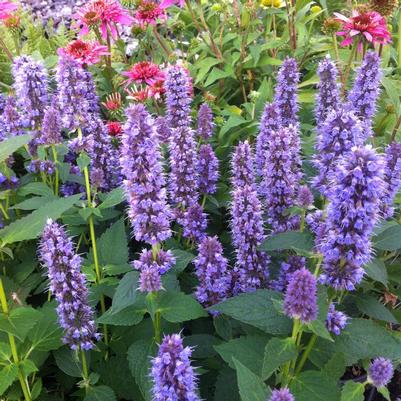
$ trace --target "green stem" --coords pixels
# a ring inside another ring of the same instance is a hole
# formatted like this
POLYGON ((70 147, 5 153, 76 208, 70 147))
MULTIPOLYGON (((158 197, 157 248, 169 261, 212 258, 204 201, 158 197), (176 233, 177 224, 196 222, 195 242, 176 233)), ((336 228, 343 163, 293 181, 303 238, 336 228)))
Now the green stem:
MULTIPOLYGON (((291 339, 296 346, 297 342, 298 334, 300 327, 301 329, 301 324, 299 319, 294 319, 293 323, 293 327, 291 339)), ((290 368, 294 361, 290 361, 284 365, 283 372, 283 385, 287 385, 289 383, 290 379, 290 368)))
POLYGON ((302 355, 301 359, 295 371, 295 375, 298 375, 301 371, 310 353, 314 346, 317 339, 317 335, 315 334, 313 334, 310 339, 308 344, 302 355))
POLYGON ((314 273, 315 278, 316 277, 318 277, 320 270, 321 265, 323 261, 323 256, 319 256, 319 257, 317 261, 314 273))
POLYGON ((398 56, 398 67, 401 67, 401 10, 399 11, 398 20, 398 40, 397 44, 398 56))
POLYGON ((55 186, 54 191, 56 196, 58 196, 59 188, 59 172, 57 164, 58 164, 57 157, 57 151, 55 145, 51 145, 52 153, 55 165, 55 186))
MULTIPOLYGON (((8 336, 11 349, 14 363, 18 366, 18 376, 23 393, 26 401, 31 401, 31 397, 30 393, 29 386, 19 366, 19 359, 15 340, 14 336, 10 333, 8 333, 8 336)), ((6 315, 9 313, 7 301, 2 279, 0 277, 0 302, 3 313, 6 315)))
POLYGON ((202 208, 204 208, 207 198, 206 194, 204 194, 202 200, 201 204, 202 208))
POLYGON ((161 316, 160 312, 156 312, 155 317, 154 325, 155 333, 155 342, 158 344, 162 343, 161 342, 161 316))
POLYGON ((0 209, 3 214, 5 219, 7 220, 11 219, 10 218, 1 201, 0 202, 0 209))
POLYGON ((82 369, 82 376, 85 382, 86 381, 87 381, 89 377, 87 362, 85 351, 86 350, 81 349, 81 353, 82 369))
POLYGON ((306 211, 307 210, 303 209, 301 215, 300 228, 300 232, 303 232, 305 228, 305 223, 306 211))
POLYGON ((346 68, 345 73, 343 77, 342 88, 343 95, 345 95, 346 89, 347 80, 348 80, 350 74, 352 62, 354 58, 357 48, 357 44, 355 41, 354 44, 352 46, 348 62, 346 68))

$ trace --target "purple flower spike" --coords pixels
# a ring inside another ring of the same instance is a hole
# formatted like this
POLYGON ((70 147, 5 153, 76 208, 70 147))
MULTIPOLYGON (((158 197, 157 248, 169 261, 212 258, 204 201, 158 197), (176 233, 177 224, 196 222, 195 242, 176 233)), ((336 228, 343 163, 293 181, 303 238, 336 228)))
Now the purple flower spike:
POLYGON ((39 250, 41 262, 47 267, 50 284, 50 290, 55 297, 58 303, 57 310, 60 324, 64 330, 64 342, 69 345, 71 349, 76 349, 80 348, 86 350, 92 349, 95 341, 99 339, 99 334, 96 333, 94 313, 88 303, 88 293, 85 275, 80 271, 81 265, 81 258, 76 254, 74 245, 62 227, 58 224, 49 219, 43 231, 39 250))
POLYGON ((307 209, 313 205, 314 198, 312 193, 308 186, 304 185, 299 188, 297 196, 297 205, 302 208, 307 209))
POLYGON ((199 108, 198 115, 198 122, 197 135, 201 138, 205 140, 209 139, 213 134, 214 125, 213 118, 213 114, 211 109, 207 103, 203 103, 199 108))
POLYGON ((356 79, 353 87, 348 96, 348 100, 354 109, 355 113, 361 120, 364 127, 364 139, 372 135, 371 122, 376 109, 376 104, 380 91, 380 81, 382 75, 380 65, 380 58, 375 51, 368 51, 364 58, 361 66, 358 70, 356 79))
POLYGON ((48 145, 58 144, 62 142, 62 129, 61 116, 57 103, 56 98, 54 98, 50 106, 46 108, 43 119, 42 129, 41 142, 48 145))
POLYGON ((144 268, 140 271, 139 284, 139 290, 142 292, 156 292, 161 290, 162 286, 161 277, 158 269, 151 265, 151 266, 142 267, 144 268))
POLYGON ((352 111, 347 110, 348 106, 344 106, 335 111, 332 110, 328 115, 324 124, 318 128, 318 134, 316 146, 316 155, 314 160, 314 164, 319 174, 313 181, 314 187, 320 191, 323 195, 327 196, 330 187, 331 175, 337 164, 338 158, 351 150, 352 147, 362 143, 363 130, 359 120, 352 111))
POLYGON ((231 161, 232 173, 233 171, 232 184, 233 188, 238 188, 247 185, 255 186, 255 178, 254 159, 252 150, 250 145, 248 141, 244 141, 239 143, 236 147, 231 161))
POLYGON ((294 255, 288 257, 288 262, 281 262, 280 272, 278 278, 272 282, 272 288, 277 291, 284 292, 290 280, 293 273, 298 270, 306 267, 306 261, 304 257, 294 255))
POLYGON ((196 148, 196 143, 194 137, 194 132, 189 128, 182 127, 182 128, 173 129, 169 145, 170 155, 170 165, 171 169, 169 177, 169 195, 173 205, 184 210, 197 202, 199 197, 198 190, 198 175, 197 170, 198 164, 196 148))
POLYGON ((283 62, 278 74, 274 101, 278 108, 280 113, 281 123, 283 127, 287 127, 291 125, 298 125, 298 110, 299 110, 297 98, 297 88, 300 78, 300 76, 297 63, 295 59, 287 57, 283 62))
POLYGON ((216 156, 210 144, 204 144, 199 147, 198 164, 199 188, 199 192, 202 194, 214 194, 217 190, 217 183, 219 176, 219 161, 216 156))
POLYGON ((284 306, 285 313, 291 318, 298 319, 303 323, 308 323, 316 319, 318 310, 317 305, 317 285, 316 278, 306 268, 302 268, 296 271, 292 274, 285 293, 284 306))
POLYGON ((283 232, 297 228, 299 224, 299 216, 289 216, 286 211, 296 203, 296 189, 299 184, 298 181, 299 175, 294 169, 293 164, 294 160, 291 148, 292 139, 291 134, 291 130, 287 128, 281 128, 280 130, 272 132, 269 144, 269 150, 266 154, 266 158, 261 185, 261 190, 266 199, 266 209, 268 217, 267 221, 271 225, 273 232, 283 232))
POLYGON ((43 117, 44 111, 46 108, 48 101, 48 74, 43 64, 35 60, 29 56, 24 55, 16 58, 13 64, 12 70, 14 81, 14 88, 18 105, 25 117, 29 122, 29 127, 36 129, 40 127, 43 117))
POLYGON ((195 295, 199 302, 206 307, 214 305, 226 299, 229 295, 231 284, 231 275, 228 269, 228 261, 223 255, 223 249, 217 237, 205 237, 201 242, 198 249, 199 253, 197 257, 194 261, 196 272, 199 282, 195 295))
POLYGON ((158 354, 151 362, 152 366, 151 371, 151 375, 153 383, 153 387, 152 392, 154 401, 200 401, 198 394, 197 377, 191 364, 190 357, 193 350, 189 347, 184 348, 182 339, 179 334, 165 336, 159 348, 158 354))
POLYGON ((192 91, 192 82, 189 73, 185 68, 178 66, 173 66, 168 69, 165 84, 167 112, 166 114, 168 123, 171 129, 182 127, 188 128, 191 124, 191 119, 190 112, 191 114, 192 91))
POLYGON ((385 219, 391 218, 394 213, 393 203, 396 195, 401 187, 401 143, 397 143, 393 142, 386 148, 385 161, 385 165, 384 178, 386 190, 382 199, 381 207, 382 217, 385 219))
POLYGON ((256 143, 256 167, 258 175, 261 176, 263 175, 263 170, 265 165, 266 157, 266 153, 269 149, 269 142, 271 138, 272 131, 278 131, 280 128, 280 113, 278 108, 275 103, 266 103, 263 114, 260 123, 260 128, 256 143))
POLYGON ((319 127, 324 123, 329 113, 333 110, 337 110, 340 103, 340 98, 337 80, 337 69, 334 63, 328 54, 319 64, 317 72, 320 79, 318 86, 319 91, 316 100, 315 114, 316 122, 319 127))
POLYGON ((269 397, 269 401, 295 401, 293 396, 287 388, 284 388, 279 390, 275 389, 273 390, 270 399, 269 397))
POLYGON ((165 251, 165 250, 160 249, 155 256, 151 250, 142 250, 142 251, 138 260, 133 262, 134 268, 140 271, 147 267, 151 266, 155 268, 159 273, 161 275, 165 274, 175 263, 175 258, 170 250, 165 251))
POLYGON ((341 332, 346 326, 348 318, 344 313, 336 310, 334 304, 330 304, 327 316, 326 323, 325 321, 327 330, 333 333, 337 336, 341 334, 341 332))
POLYGON ((143 105, 139 104, 128 108, 126 112, 127 118, 122 139, 120 162, 122 173, 125 177, 124 184, 129 207, 129 216, 136 240, 147 242, 152 245, 165 240, 171 236, 170 223, 172 215, 166 201, 165 181, 158 142, 153 120, 143 105))
POLYGON ((56 73, 56 79, 57 83, 59 108, 62 115, 63 128, 70 130, 74 130, 79 127, 83 128, 87 126, 88 122, 94 114, 98 114, 100 110, 98 99, 94 82, 91 73, 83 68, 77 61, 67 57, 60 57, 56 73))
POLYGON ((185 212, 182 219, 179 219, 180 224, 183 226, 183 237, 187 238, 195 242, 201 240, 205 236, 205 232, 207 227, 207 214, 203 212, 202 206, 198 204, 191 205, 185 212))
POLYGON ((320 246, 324 258, 323 263, 324 272, 321 277, 322 281, 338 290, 354 290, 357 284, 362 280, 364 273, 363 266, 370 261, 372 253, 370 239, 373 229, 379 218, 380 202, 384 192, 384 161, 370 146, 353 147, 352 150, 339 160, 333 177, 332 190, 330 194, 326 223, 326 235, 320 246))
POLYGON ((15 97, 8 95, 5 101, 4 110, 1 116, 0 121, 0 135, 1 139, 3 139, 12 136, 16 136, 21 135, 25 133, 24 128, 24 123, 21 115, 17 108, 15 97))
POLYGON ((156 118, 155 123, 157 135, 158 139, 161 144, 168 144, 170 139, 171 133, 171 131, 168 125, 166 116, 164 117, 160 116, 156 118))
POLYGON ((378 357, 372 361, 369 367, 368 372, 368 376, 373 385, 378 388, 386 386, 392 378, 394 373, 394 368, 391 360, 382 357, 378 357))
POLYGON ((236 263, 234 268, 235 282, 234 293, 246 292, 253 291, 259 288, 266 287, 269 275, 268 269, 269 257, 265 252, 258 250, 258 247, 262 242, 264 238, 263 227, 262 208, 254 186, 246 185, 242 187, 236 187, 232 194, 231 217, 231 225, 233 244, 236 251, 236 263))

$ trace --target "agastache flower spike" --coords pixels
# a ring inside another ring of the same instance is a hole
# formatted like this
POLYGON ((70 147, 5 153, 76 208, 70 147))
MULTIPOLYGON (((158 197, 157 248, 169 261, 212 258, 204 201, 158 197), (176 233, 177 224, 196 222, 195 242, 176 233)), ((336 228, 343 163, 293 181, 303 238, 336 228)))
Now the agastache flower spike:
POLYGON ((166 98, 167 111, 166 115, 170 128, 189 127, 191 123, 191 119, 190 112, 191 114, 192 91, 193 91, 191 78, 188 71, 182 67, 178 66, 172 66, 167 70, 167 74, 165 82, 166 98))
POLYGON ((24 114, 25 118, 29 120, 29 126, 32 128, 38 128, 41 124, 43 118, 43 114, 48 102, 48 74, 43 64, 35 60, 29 56, 20 56, 14 60, 12 70, 14 81, 14 88, 18 106, 24 114))
POLYGON ((288 257, 288 260, 285 262, 281 262, 280 270, 278 278, 272 282, 272 288, 277 291, 284 292, 291 278, 291 276, 294 272, 303 268, 306 266, 306 262, 305 258, 299 256, 293 255, 288 257))
POLYGON ((212 111, 210 107, 207 103, 203 103, 199 108, 198 115, 198 120, 197 135, 201 138, 205 140, 209 139, 213 134, 214 124, 213 119, 213 115, 212 111))
POLYGON ((58 303, 57 310, 60 324, 64 330, 64 342, 69 345, 71 349, 80 349, 88 350, 94 348, 94 341, 98 340, 100 335, 96 333, 94 317, 94 313, 88 302, 88 293, 85 275, 80 271, 81 265, 81 258, 76 254, 74 245, 62 227, 58 224, 49 219, 46 224, 42 236, 39 250, 41 262, 47 267, 50 281, 50 290, 55 297, 58 303))
POLYGON ((325 322, 327 330, 333 333, 338 336, 339 335, 340 335, 342 330, 346 327, 348 317, 342 312, 336 310, 334 304, 330 304, 327 316, 326 322, 325 322))
POLYGON ((172 130, 169 143, 169 147, 170 155, 169 159, 171 169, 169 177, 169 193, 170 199, 174 207, 180 208, 184 210, 197 202, 199 197, 198 190, 198 176, 197 169, 198 163, 197 159, 196 144, 193 130, 187 127, 181 127, 172 130))
POLYGON ((273 232, 282 232, 295 229, 299 226, 299 216, 289 216, 287 212, 289 208, 295 205, 296 201, 296 189, 299 185, 298 180, 298 173, 294 171, 293 161, 294 161, 291 147, 292 139, 291 135, 292 131, 288 128, 282 128, 277 131, 272 131, 269 143, 263 174, 261 186, 262 192, 266 199, 266 209, 268 216, 267 222, 271 225, 273 232))
POLYGON ((2 139, 11 136, 16 136, 24 134, 24 124, 22 116, 17 107, 15 97, 10 95, 6 97, 5 103, 4 110, 0 118, 0 135, 2 139))
POLYGON ((205 237, 200 243, 198 249, 199 253, 194 262, 196 275, 200 281, 195 294, 199 302, 206 307, 208 307, 216 304, 227 298, 229 294, 231 286, 231 275, 228 269, 228 261, 223 255, 223 249, 217 237, 205 237))
POLYGON ((271 137, 272 131, 277 131, 280 127, 280 112, 278 108, 275 103, 266 103, 263 114, 260 123, 260 128, 256 143, 256 167, 258 175, 262 176, 265 164, 266 158, 266 153, 268 150, 269 142, 271 137))
POLYGON ((315 116, 317 125, 320 126, 325 122, 327 116, 331 110, 337 110, 340 103, 340 99, 337 81, 337 69, 334 63, 328 54, 319 64, 317 72, 320 79, 318 86, 319 91, 316 99, 315 116))
POLYGON ((246 185, 255 186, 255 178, 254 159, 252 150, 250 145, 248 141, 244 141, 239 143, 236 147, 231 161, 231 166, 233 174, 232 180, 232 184, 233 188, 237 188, 242 187, 246 185))
POLYGON ((122 172, 125 178, 124 185, 129 207, 129 216, 136 240, 145 241, 152 245, 165 240, 171 236, 170 224, 171 212, 166 201, 165 181, 161 161, 161 155, 153 120, 143 105, 139 104, 126 109, 127 119, 122 136, 122 142, 120 162, 122 172))
POLYGON ((362 125, 353 112, 348 110, 351 107, 341 106, 336 111, 332 110, 328 115, 325 122, 318 129, 318 133, 317 142, 315 147, 316 151, 316 155, 314 159, 314 164, 319 174, 313 181, 313 186, 320 191, 323 195, 327 196, 330 186, 331 175, 336 166, 339 157, 350 151, 351 148, 361 143, 363 131, 362 125))
POLYGON ((333 189, 330 193, 326 224, 326 235, 319 247, 324 257, 323 264, 324 272, 320 279, 337 290, 354 290, 357 284, 362 280, 364 273, 363 266, 370 261, 372 253, 370 239, 373 229, 379 218, 380 203, 385 187, 383 179, 384 173, 384 160, 369 146, 355 147, 341 158, 333 175, 333 189))
POLYGON ((198 163, 199 189, 200 194, 214 194, 217 189, 217 183, 219 175, 219 161, 216 156, 210 144, 202 144, 199 149, 198 159, 198 163))
POLYGON ((298 110, 299 110, 297 98, 297 86, 300 79, 300 75, 298 70, 298 66, 295 59, 287 57, 283 62, 278 73, 277 78, 276 92, 274 102, 277 106, 279 110, 282 126, 287 127, 290 125, 297 125, 298 121, 298 110))
POLYGON ((356 115, 360 118, 365 129, 363 135, 363 139, 365 139, 372 135, 371 122, 376 109, 376 104, 380 91, 380 81, 382 75, 380 65, 380 58, 375 51, 369 51, 364 58, 361 66, 358 70, 354 85, 348 96, 348 100, 354 109, 356 115))
POLYGON ((183 237, 187 238, 195 242, 201 240, 205 236, 205 232, 207 227, 207 214, 203 212, 202 206, 196 203, 187 208, 187 209, 184 213, 183 217, 179 219, 179 223, 183 226, 183 237))
POLYGON ((290 391, 286 388, 283 388, 278 390, 276 389, 273 390, 271 396, 268 401, 295 401, 294 397, 293 396, 290 391))
POLYGON ((182 339, 179 334, 173 334, 164 337, 159 349, 157 356, 151 360, 152 367, 151 370, 151 376, 153 383, 152 393, 154 401, 178 401, 182 400, 189 401, 200 401, 198 394, 197 378, 194 369, 191 365, 190 357, 193 350, 189 347, 184 348, 182 339))
POLYGON ((385 171, 384 178, 386 189, 382 199, 381 207, 382 217, 385 219, 392 217, 394 213, 393 203, 395 197, 397 193, 401 187, 401 143, 397 143, 393 142, 386 148, 385 157, 385 171))
POLYGON ((50 106, 46 108, 44 115, 42 127, 41 141, 43 144, 52 145, 56 144, 61 143, 62 139, 62 135, 61 116, 58 107, 56 98, 54 98, 50 106))
POLYGON ((310 271, 305 268, 301 268, 292 274, 285 293, 284 306, 285 313, 291 318, 298 319, 303 323, 308 323, 316 319, 318 310, 317 305, 317 286, 316 279, 310 271))
POLYGON ((236 285, 234 289, 235 293, 251 291, 266 286, 269 274, 268 272, 269 256, 264 252, 258 250, 258 246, 261 244, 264 238, 263 228, 262 207, 257 192, 253 174, 253 155, 249 144, 246 142, 238 145, 234 153, 232 162, 233 174, 233 186, 231 210, 231 228, 234 247, 236 251, 235 278, 236 285), (244 155, 250 159, 243 159, 244 155))
POLYGON ((373 360, 370 365, 368 371, 368 377, 375 387, 380 388, 385 386, 389 383, 392 378, 394 374, 394 368, 391 360, 381 357, 380 357, 373 360))
POLYGON ((83 128, 87 126, 89 121, 93 115, 99 113, 100 109, 95 87, 91 73, 87 71, 76 61, 68 57, 60 57, 57 68, 56 77, 58 92, 58 99, 59 107, 62 117, 63 127, 69 130, 73 130, 79 127, 83 128))

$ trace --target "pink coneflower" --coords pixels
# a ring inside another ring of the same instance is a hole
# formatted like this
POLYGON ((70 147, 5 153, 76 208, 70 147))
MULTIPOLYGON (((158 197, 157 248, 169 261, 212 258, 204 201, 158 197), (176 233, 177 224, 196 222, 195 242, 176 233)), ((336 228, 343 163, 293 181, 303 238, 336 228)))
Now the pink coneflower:
POLYGON ((149 92, 150 96, 156 98, 154 99, 158 99, 162 96, 161 95, 165 93, 164 82, 165 80, 163 79, 159 79, 161 80, 158 80, 149 86, 149 92))
POLYGON ((107 123, 107 127, 109 135, 114 137, 122 134, 123 130, 121 123, 116 121, 110 121, 108 122, 107 123))
POLYGON ((359 51, 362 47, 363 38, 374 44, 385 44, 391 42, 391 36, 387 28, 386 21, 382 15, 374 11, 365 12, 360 14, 357 10, 353 10, 350 18, 338 13, 334 13, 338 21, 342 23, 342 31, 337 32, 337 35, 346 37, 341 43, 341 46, 347 46, 353 43, 354 39, 359 35, 361 35, 358 45, 359 51))
POLYGON ((64 48, 59 48, 57 53, 61 56, 68 56, 76 60, 81 64, 90 65, 98 63, 103 55, 110 55, 106 46, 101 45, 97 42, 86 42, 82 40, 78 39, 71 42, 64 48))
POLYGON ((8 1, 0 1, 0 20, 8 19, 13 11, 17 10, 18 8, 18 4, 8 1))
POLYGON ((121 73, 129 78, 126 81, 127 85, 134 83, 145 83, 151 85, 160 80, 164 80, 165 75, 163 71, 161 71, 159 67, 155 64, 151 62, 143 61, 144 62, 139 62, 133 65, 129 70, 121 73))
POLYGON ((156 25, 157 21, 164 21, 168 18, 165 11, 166 7, 162 6, 158 1, 154 0, 141 0, 139 3, 137 8, 134 14, 135 21, 139 26, 144 27, 149 24, 152 25, 156 25))
POLYGON ((115 112, 119 110, 122 106, 122 101, 121 96, 119 93, 115 92, 107 96, 106 101, 101 104, 107 109, 107 110, 111 112, 115 112))
POLYGON ((92 0, 84 6, 74 15, 81 29, 80 35, 88 34, 91 28, 99 28, 103 39, 107 39, 108 31, 114 39, 117 39, 118 35, 116 24, 120 24, 129 26, 134 23, 134 19, 129 15, 128 11, 122 7, 118 0, 92 0))
POLYGON ((134 100, 134 101, 142 103, 149 99, 150 95, 149 90, 148 88, 144 88, 146 89, 136 90, 137 91, 127 89, 126 91, 128 94, 128 98, 134 100))

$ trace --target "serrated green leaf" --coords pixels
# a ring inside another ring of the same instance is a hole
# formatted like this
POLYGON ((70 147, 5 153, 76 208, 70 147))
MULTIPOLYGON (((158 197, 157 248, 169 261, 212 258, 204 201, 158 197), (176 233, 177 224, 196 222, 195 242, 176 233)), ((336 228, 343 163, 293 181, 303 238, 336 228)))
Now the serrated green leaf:
POLYGON ((196 300, 190 295, 179 292, 162 292, 157 299, 157 311, 160 312, 163 318, 168 321, 174 323, 182 322, 196 319, 202 317, 206 317, 208 314, 196 300))
POLYGON ((233 361, 233 357, 239 361, 254 373, 260 376, 261 374, 263 362, 263 355, 260 350, 265 348, 267 341, 267 337, 257 336, 242 336, 242 337, 223 343, 214 347, 225 362, 233 369, 235 369, 235 365, 233 361))
POLYGON ((0 342, 0 360, 5 361, 10 361, 10 358, 12 354, 11 348, 9 344, 8 343, 0 342))
POLYGON ((16 151, 23 146, 29 143, 32 138, 32 134, 23 134, 25 135, 16 136, 8 138, 4 140, 0 143, 0 163, 4 161, 16 151))
POLYGON ((210 309, 218 311, 244 323, 251 325, 271 334, 286 334, 291 332, 292 326, 291 320, 276 310, 274 302, 279 302, 282 297, 282 295, 274 291, 268 290, 258 290, 254 292, 242 294, 228 299, 210 308, 210 309))
POLYGON ((113 298, 111 311, 114 314, 130 306, 134 305, 137 297, 138 291, 138 285, 139 273, 136 271, 132 271, 125 274, 123 278, 120 281, 113 298))
POLYGON ((102 324, 122 326, 132 326, 137 324, 141 322, 143 318, 147 311, 144 304, 142 308, 140 305, 134 305, 123 309, 115 313, 110 309, 99 318, 98 322, 102 324))
POLYGON ((289 249, 297 251, 298 250, 306 252, 313 252, 314 243, 313 238, 311 234, 307 232, 290 231, 276 234, 267 238, 260 246, 260 250, 271 251, 289 249))
POLYGON ((80 360, 78 359, 78 355, 68 348, 64 347, 53 352, 54 357, 57 365, 60 370, 66 374, 73 377, 81 377, 82 373, 82 369, 80 360))
POLYGON ((12 384, 18 377, 18 369, 16 365, 15 364, 11 364, 6 366, 0 370, 0 396, 4 394, 4 393, 12 384))
POLYGON ((295 376, 290 386, 290 390, 297 401, 340 401, 340 390, 337 386, 336 381, 321 372, 315 371, 306 371, 296 376, 295 376))
POLYGON ((364 401, 364 395, 365 387, 362 383, 354 382, 350 380, 344 384, 344 385, 341 392, 341 401, 364 401))
POLYGON ((265 348, 262 372, 261 376, 263 380, 267 380, 277 369, 285 363, 293 359, 297 356, 298 352, 296 347, 293 341, 289 338, 285 339, 273 338, 268 343, 265 348))
POLYGON ((59 218, 63 213, 72 207, 75 203, 79 201, 81 194, 71 196, 59 199, 50 202, 26 216, 14 222, 0 230, 0 238, 4 244, 8 244, 12 243, 36 238, 42 232, 48 218, 55 220, 59 218))
POLYGON ((401 248, 401 225, 397 224, 398 225, 393 225, 386 229, 378 235, 373 239, 373 244, 376 249, 382 250, 393 251, 397 250, 401 248))
POLYGON ((42 316, 40 312, 30 307, 18 307, 20 308, 13 309, 8 316, 3 314, 0 315, 0 331, 2 331, 13 335, 23 342, 24 340, 31 329, 35 326, 37 322, 42 316))
POLYGON ((173 249, 172 252, 176 258, 176 262, 172 269, 175 273, 179 273, 183 272, 188 265, 195 257, 193 253, 177 249, 173 249))
POLYGON ((84 399, 84 401, 116 401, 116 397, 114 392, 110 387, 103 385, 99 385, 101 386, 89 387, 87 390, 86 395, 84 399))
POLYGON ((383 261, 377 258, 368 263, 364 268, 368 276, 372 279, 380 282, 385 286, 387 287, 388 281, 388 277, 386 267, 383 261))
POLYGON ((123 188, 119 187, 120 188, 116 188, 107 194, 103 201, 98 207, 100 209, 104 209, 112 207, 117 205, 123 202, 124 200, 124 192, 123 188))
POLYGON ((102 265, 123 265, 128 263, 128 243, 123 219, 121 219, 116 222, 102 234, 98 241, 99 260, 102 265))
POLYGON ((256 375, 250 370, 240 362, 237 359, 233 358, 233 361, 236 368, 237 374, 237 378, 240 396, 242 401, 266 401, 270 395, 270 391, 263 382, 261 378, 256 375))
POLYGON ((366 315, 375 319, 393 323, 398 325, 398 321, 386 306, 378 301, 377 299, 370 295, 366 294, 362 294, 361 296, 356 297, 356 304, 359 310, 366 315))

